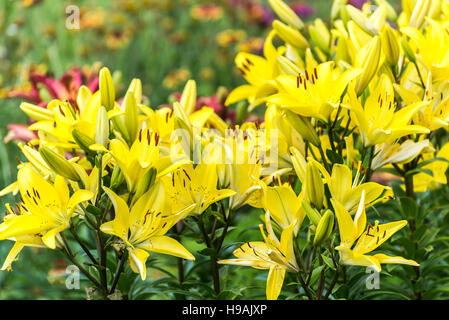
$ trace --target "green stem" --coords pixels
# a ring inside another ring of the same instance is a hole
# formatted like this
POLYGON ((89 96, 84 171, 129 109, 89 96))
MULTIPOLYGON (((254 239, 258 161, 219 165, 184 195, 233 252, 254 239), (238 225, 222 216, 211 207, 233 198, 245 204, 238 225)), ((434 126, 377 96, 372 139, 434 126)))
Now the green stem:
POLYGON ((102 288, 99 282, 77 261, 73 255, 71 250, 64 236, 62 236, 63 242, 64 243, 62 251, 73 264, 76 265, 83 274, 98 288, 102 288))
POLYGON ((79 236, 77 234, 73 226, 71 226, 70 231, 73 236, 79 244, 83 250, 89 258, 93 264, 98 264, 97 260, 95 258, 79 236))
POLYGON ((126 256, 126 252, 124 253, 122 253, 118 263, 111 287, 109 293, 110 294, 114 293, 116 287, 118 283, 120 276, 123 271, 125 262, 127 257, 126 256))
POLYGON ((217 295, 220 293, 220 283, 218 266, 217 259, 217 252, 213 245, 211 240, 206 230, 205 229, 204 224, 201 218, 201 216, 197 221, 198 226, 205 242, 207 247, 211 249, 215 250, 215 252, 211 257, 211 271, 212 273, 214 290, 217 295))
POLYGON ((320 143, 318 147, 318 148, 323 162, 326 169, 330 174, 331 172, 331 168, 326 159, 326 156, 325 155, 322 147, 320 143))

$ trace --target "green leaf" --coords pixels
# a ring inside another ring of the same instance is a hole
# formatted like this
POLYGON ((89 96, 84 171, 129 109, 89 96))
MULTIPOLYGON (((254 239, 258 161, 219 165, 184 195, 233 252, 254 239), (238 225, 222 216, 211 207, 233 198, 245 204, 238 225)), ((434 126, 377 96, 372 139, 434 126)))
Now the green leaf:
POLYGON ((337 153, 332 150, 328 149, 327 151, 326 149, 326 155, 331 162, 335 164, 335 163, 342 164, 344 163, 344 161, 342 157, 337 153))
POLYGON ((90 204, 86 207, 87 212, 91 213, 92 214, 97 217, 102 215, 102 213, 101 209, 98 208, 90 204))
POLYGON ((418 212, 419 210, 417 204, 415 200, 409 197, 400 196, 399 199, 401 205, 402 213, 403 211, 403 216, 407 218, 415 218, 418 216, 418 212))
POLYGON ((325 266, 326 265, 322 265, 320 266, 319 266, 312 271, 312 273, 309 285, 312 286, 313 286, 316 281, 317 281, 319 277, 321 272, 325 266))
POLYGON ((333 262, 331 258, 324 255, 324 254, 320 255, 322 256, 323 260, 328 267, 333 270, 335 270, 335 268, 333 262))
POLYGON ((214 256, 216 255, 216 251, 214 249, 210 248, 207 248, 203 249, 197 252, 200 254, 206 256, 214 256))
POLYGON ((419 168, 421 168, 435 161, 440 161, 449 163, 449 160, 446 159, 441 157, 435 157, 421 162, 416 166, 419 168))
POLYGON ((433 174, 432 170, 429 169, 417 168, 409 171, 407 171, 406 176, 411 176, 415 175, 419 173, 423 173, 427 174, 431 176, 433 176, 433 174))

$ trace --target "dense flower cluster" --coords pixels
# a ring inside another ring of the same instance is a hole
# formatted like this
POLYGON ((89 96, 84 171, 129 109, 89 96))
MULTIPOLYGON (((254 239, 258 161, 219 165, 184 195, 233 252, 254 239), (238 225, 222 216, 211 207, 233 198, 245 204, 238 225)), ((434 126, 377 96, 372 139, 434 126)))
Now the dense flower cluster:
MULTIPOLYGON (((53 99, 45 108, 25 102, 20 108, 35 121, 29 129, 37 132, 37 138, 20 147, 28 161, 20 164, 17 181, 0 193, 20 193, 21 201, 10 207, 0 229, 0 238, 16 241, 2 268, 7 270, 24 246, 61 248, 74 261, 64 233, 69 231, 82 243, 76 231, 85 225, 96 235, 98 257, 88 254, 94 265, 99 265, 97 277, 86 271, 86 276, 106 295, 113 292, 118 280, 115 276, 111 285, 107 284, 105 255, 108 249, 116 252, 118 276, 125 261, 142 279, 146 279, 146 262, 151 251, 192 260, 196 258, 184 246, 169 233, 172 227, 187 219, 196 222, 206 244, 212 251, 212 273, 218 274, 218 264, 231 264, 269 270, 266 289, 267 299, 278 299, 287 272, 296 274, 305 296, 318 299, 331 295, 335 281, 330 283, 325 294, 323 275, 327 267, 322 263, 320 283, 314 288, 306 278, 312 265, 302 257, 306 247, 313 248, 320 260, 325 257, 336 273, 344 265, 366 266, 380 272, 382 264, 404 264, 418 268, 418 262, 401 257, 373 252, 407 224, 406 220, 388 222, 368 221, 366 210, 395 197, 391 187, 378 183, 385 172, 398 176, 408 197, 415 198, 414 193, 436 188, 447 182, 445 172, 448 166, 449 146, 445 137, 449 122, 449 49, 449 5, 446 1, 404 0, 403 12, 397 13, 386 0, 365 4, 360 10, 340 0, 333 1, 331 28, 318 18, 307 27, 292 9, 280 0, 268 0, 277 17, 265 41, 263 56, 240 52, 234 61, 247 83, 233 90, 227 97, 227 106, 246 99, 250 110, 265 105, 264 122, 245 122, 241 125, 232 126, 218 115, 215 108, 197 104, 196 81, 188 81, 181 96, 173 105, 153 109, 142 103, 142 84, 137 78, 132 81, 123 99, 117 99, 111 75, 106 67, 100 71, 98 92, 81 85, 74 101, 53 99), (233 251, 235 258, 219 260, 220 249, 233 216, 242 212, 247 205, 264 210, 264 224, 260 224, 261 238, 243 244, 233 251), (223 228, 222 236, 213 245, 201 216, 212 211, 223 228)), ((219 279, 214 277, 214 289, 219 292, 219 279)))

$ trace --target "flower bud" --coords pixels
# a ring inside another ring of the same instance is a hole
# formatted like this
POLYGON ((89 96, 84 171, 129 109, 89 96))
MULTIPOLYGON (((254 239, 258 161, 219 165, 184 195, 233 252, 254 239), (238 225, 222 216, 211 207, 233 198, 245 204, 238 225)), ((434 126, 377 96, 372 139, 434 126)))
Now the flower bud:
POLYGON ((52 111, 45 108, 40 107, 36 105, 25 102, 21 102, 20 109, 31 118, 37 121, 52 121, 54 120, 53 113, 52 111))
POLYGON ((324 193, 324 186, 319 168, 317 166, 312 160, 307 163, 305 186, 306 196, 315 207, 319 210, 323 209, 324 193))
POLYGON ((280 38, 287 43, 298 49, 304 49, 310 46, 308 42, 300 32, 295 29, 292 28, 278 20, 274 20, 272 26, 275 31, 280 38))
POLYGON ((273 10, 280 19, 289 25, 297 29, 302 29, 304 28, 304 24, 303 22, 297 14, 285 3, 281 0, 268 0, 269 3, 273 10))
POLYGON ((319 245, 328 239, 333 229, 334 221, 334 215, 332 211, 330 210, 326 210, 326 211, 320 220, 317 226, 313 243, 315 246, 319 245))
POLYGON ((385 7, 387 11, 387 18, 392 21, 396 21, 397 19, 397 14, 395 10, 391 4, 386 0, 375 0, 375 3, 379 6, 385 6, 385 7))
POLYGON ((128 91, 125 96, 123 103, 124 107, 124 122, 128 136, 132 144, 137 137, 138 131, 139 130, 138 123, 138 108, 135 97, 133 93, 128 91))
POLYGON ((295 130, 300 134, 302 138, 308 141, 317 147, 320 143, 320 140, 315 129, 308 118, 298 115, 289 110, 285 110, 283 113, 287 120, 293 128, 295 130))
POLYGON ((290 157, 296 174, 302 183, 304 183, 306 178, 306 173, 307 163, 304 157, 299 150, 292 146, 292 147, 289 148, 290 153, 290 157))
POLYGON ((387 62, 392 66, 396 66, 398 62, 399 58, 400 50, 397 38, 396 37, 393 30, 390 26, 386 25, 381 35, 381 41, 382 47, 384 51, 387 62))
POLYGON ((142 99, 142 84, 140 79, 135 78, 135 79, 132 80, 129 87, 127 91, 127 93, 130 92, 133 94, 136 102, 136 104, 140 104, 142 99))
POLYGON ((355 67, 359 67, 362 68, 362 72, 359 77, 356 83, 356 91, 357 95, 361 95, 362 93, 376 73, 378 68, 381 55, 381 42, 379 37, 375 36, 367 45, 363 47, 356 57, 356 63, 355 67))
POLYGON ((425 20, 425 18, 429 10, 431 2, 433 1, 427 0, 418 0, 416 3, 412 13, 409 21, 409 25, 410 27, 420 29, 423 24, 425 20))
POLYGON ((416 57, 408 42, 405 38, 401 38, 401 46, 403 50, 405 55, 408 59, 410 61, 413 63, 416 63, 416 57))
POLYGON ((122 171, 118 165, 115 165, 111 175, 110 189, 115 190, 120 186, 123 181, 124 177, 124 175, 122 171))
POLYGON ((49 148, 44 146, 40 146, 39 151, 42 157, 50 168, 57 174, 71 180, 76 181, 80 181, 81 179, 73 165, 64 157, 49 148))
POLYGON ((358 9, 351 5, 346 5, 346 10, 350 17, 361 29, 367 33, 372 36, 374 36, 378 34, 378 32, 373 24, 371 24, 362 12, 358 9))
POLYGON ((143 194, 147 192, 154 183, 156 179, 156 176, 157 172, 156 168, 152 167, 143 177, 143 178, 138 181, 133 199, 139 199, 143 194))
POLYGON ((314 24, 309 26, 309 33, 312 40, 318 47, 320 50, 327 54, 329 54, 329 50, 330 50, 329 46, 331 37, 331 35, 328 29, 324 23, 321 19, 315 19, 314 24))
POLYGON ((289 59, 283 56, 278 56, 277 59, 277 61, 280 67, 284 73, 288 75, 294 76, 296 77, 301 71, 295 63, 289 59))
POLYGON ((332 2, 331 13, 331 20, 333 21, 337 19, 340 14, 341 10, 344 9, 347 2, 347 0, 335 0, 332 2))
POLYGON ((89 147, 94 144, 95 144, 95 141, 87 135, 86 135, 79 130, 78 129, 74 129, 72 132, 72 136, 75 141, 81 149, 83 149, 86 153, 90 152, 90 151, 89 147))
POLYGON ((96 130, 95 140, 97 144, 100 144, 107 148, 107 146, 109 135, 109 122, 107 112, 105 107, 101 106, 98 111, 97 115, 96 130))
POLYGON ((186 84, 183 91, 180 102, 184 109, 187 115, 189 115, 194 112, 196 105, 197 95, 197 91, 196 82, 193 80, 189 80, 186 84))
POLYGON ((314 226, 318 226, 319 223, 321 219, 321 216, 317 209, 311 207, 310 203, 307 199, 303 199, 302 202, 302 206, 307 216, 314 226))
POLYGON ((245 121, 248 115, 248 103, 245 101, 241 101, 237 104, 236 109, 236 123, 240 125, 241 124, 245 121))
POLYGON ((100 70, 99 79, 99 86, 101 98, 101 104, 105 107, 107 111, 113 109, 115 105, 115 90, 114 85, 109 69, 105 67, 104 67, 100 70))

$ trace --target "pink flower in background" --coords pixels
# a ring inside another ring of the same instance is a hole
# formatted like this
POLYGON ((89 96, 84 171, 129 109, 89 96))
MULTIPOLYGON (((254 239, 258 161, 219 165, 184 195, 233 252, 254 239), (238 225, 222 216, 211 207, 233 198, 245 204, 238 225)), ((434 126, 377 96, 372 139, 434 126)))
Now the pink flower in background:
POLYGON ((352 4, 351 5, 360 9, 362 8, 363 4, 367 2, 369 0, 348 0, 348 4, 352 4))
POLYGON ((27 125, 19 124, 9 124, 7 128, 9 129, 8 133, 4 138, 4 143, 7 143, 13 140, 17 140, 25 142, 38 138, 35 132, 29 130, 27 125))
POLYGON ((302 18, 305 18, 309 17, 315 13, 315 9, 312 6, 302 2, 295 2, 297 3, 292 3, 290 6, 295 12, 297 14, 302 18))
MULTIPOLYGON (((224 105, 228 91, 224 88, 219 88, 217 92, 211 96, 199 97, 197 98, 195 110, 199 110, 203 107, 209 107, 213 109, 224 121, 228 120, 232 123, 236 122, 235 121, 235 111, 231 110, 224 105)), ((172 97, 179 101, 181 100, 181 93, 176 93, 172 94, 172 97)), ((166 107, 171 107, 168 105, 162 105, 166 107)))
MULTIPOLYGON (((31 86, 31 90, 18 90, 14 89, 9 91, 6 96, 8 98, 21 98, 29 102, 45 108, 50 101, 54 99, 62 100, 66 100, 72 103, 76 103, 78 89, 84 84, 93 92, 98 90, 99 82, 97 67, 82 70, 78 67, 74 67, 62 75, 59 80, 43 74, 35 72, 30 72, 29 79, 31 86)), ((28 129, 28 125, 18 124, 8 124, 8 133, 4 138, 5 143, 15 140, 27 143, 31 140, 37 138, 36 133, 28 129)), ((31 124, 32 120, 28 122, 31 124)))
POLYGON ((78 89, 84 84, 92 91, 96 91, 98 88, 98 72, 94 71, 81 70, 77 67, 74 67, 62 75, 60 79, 58 80, 46 75, 35 72, 30 72, 29 79, 32 88, 28 91, 18 90, 13 89, 7 93, 7 98, 13 98, 18 97, 40 106, 45 107, 49 102, 46 98, 41 96, 40 86, 44 89, 51 99, 67 100, 71 102, 75 102, 78 89))

